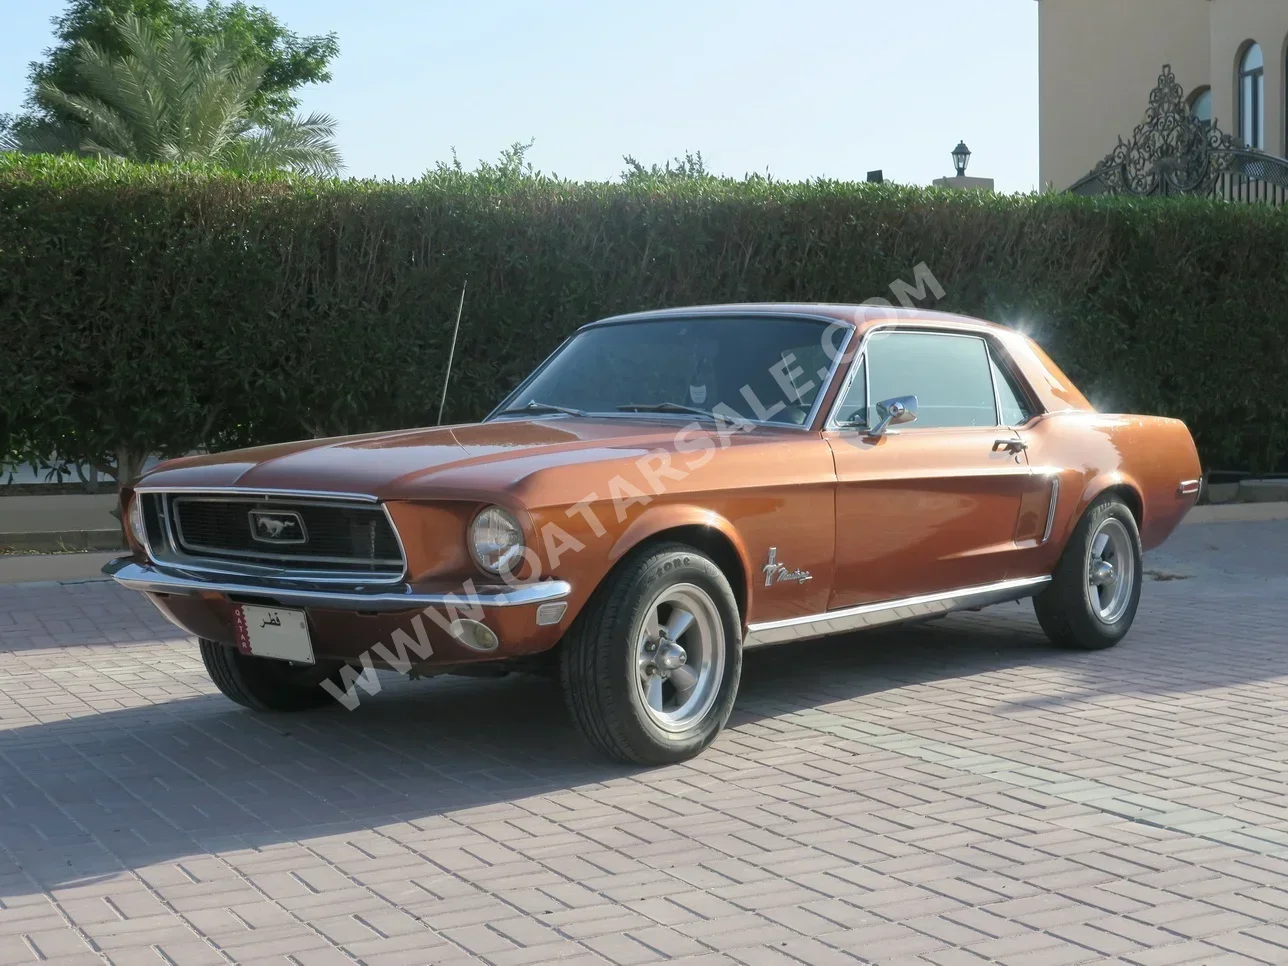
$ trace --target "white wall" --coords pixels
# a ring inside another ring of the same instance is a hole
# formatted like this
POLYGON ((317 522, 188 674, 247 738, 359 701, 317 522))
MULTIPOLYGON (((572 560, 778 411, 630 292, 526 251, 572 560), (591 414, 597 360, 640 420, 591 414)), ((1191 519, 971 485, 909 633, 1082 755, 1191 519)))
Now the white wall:
MULTIPOLYGON (((1119 136, 1127 137, 1142 120, 1162 65, 1169 62, 1186 91, 1209 83, 1210 46, 1209 0, 1039 0, 1040 90, 1040 182, 1061 191, 1083 176, 1115 148, 1119 136)), ((1249 4, 1283 4, 1288 11, 1288 0, 1239 0, 1249 4)))

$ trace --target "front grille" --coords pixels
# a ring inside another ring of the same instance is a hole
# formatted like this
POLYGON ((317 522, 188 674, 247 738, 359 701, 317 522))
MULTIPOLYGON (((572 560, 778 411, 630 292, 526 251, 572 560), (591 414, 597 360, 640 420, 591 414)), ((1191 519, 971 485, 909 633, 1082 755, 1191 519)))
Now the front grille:
POLYGON ((144 515, 153 549, 163 548, 173 557, 306 570, 401 576, 405 565, 400 546, 384 508, 375 504, 289 497, 174 494, 145 494, 144 515))

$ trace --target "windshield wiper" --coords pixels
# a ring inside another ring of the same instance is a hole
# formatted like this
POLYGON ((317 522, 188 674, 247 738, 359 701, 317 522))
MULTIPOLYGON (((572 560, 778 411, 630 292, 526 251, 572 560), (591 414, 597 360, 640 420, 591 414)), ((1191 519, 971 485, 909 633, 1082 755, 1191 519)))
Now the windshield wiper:
POLYGON ((653 404, 628 404, 615 407, 618 411, 631 412, 670 412, 691 414, 713 419, 717 418, 715 413, 701 408, 670 402, 664 402, 653 404))
POLYGON ((504 415, 513 413, 528 412, 534 413, 543 412, 560 413, 577 417, 588 417, 589 413, 579 409, 552 404, 542 403, 531 399, 526 405, 503 410, 496 415, 504 415))

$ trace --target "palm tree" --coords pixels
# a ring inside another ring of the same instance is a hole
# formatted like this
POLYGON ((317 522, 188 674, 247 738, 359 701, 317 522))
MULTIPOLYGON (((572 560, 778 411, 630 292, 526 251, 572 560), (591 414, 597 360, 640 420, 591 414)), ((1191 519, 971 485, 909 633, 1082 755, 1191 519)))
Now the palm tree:
POLYGON ((179 28, 161 33, 130 13, 116 23, 127 51, 120 57, 83 41, 77 49, 76 72, 86 93, 69 93, 46 83, 40 93, 76 119, 67 125, 51 124, 10 137, 11 145, 28 152, 52 153, 70 151, 156 163, 211 161, 237 171, 291 170, 300 173, 333 177, 343 165, 333 140, 334 122, 328 115, 314 114, 302 119, 255 121, 250 118, 250 101, 263 79, 263 65, 239 59, 229 44, 218 41, 202 52, 179 28))

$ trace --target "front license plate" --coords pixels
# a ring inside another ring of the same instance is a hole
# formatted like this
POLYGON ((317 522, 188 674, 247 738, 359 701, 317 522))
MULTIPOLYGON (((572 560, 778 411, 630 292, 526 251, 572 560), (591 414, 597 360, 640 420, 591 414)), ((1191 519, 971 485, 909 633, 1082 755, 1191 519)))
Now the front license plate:
POLYGON ((238 648, 244 654, 314 665, 315 659, 304 611, 282 608, 236 605, 235 615, 238 648))

